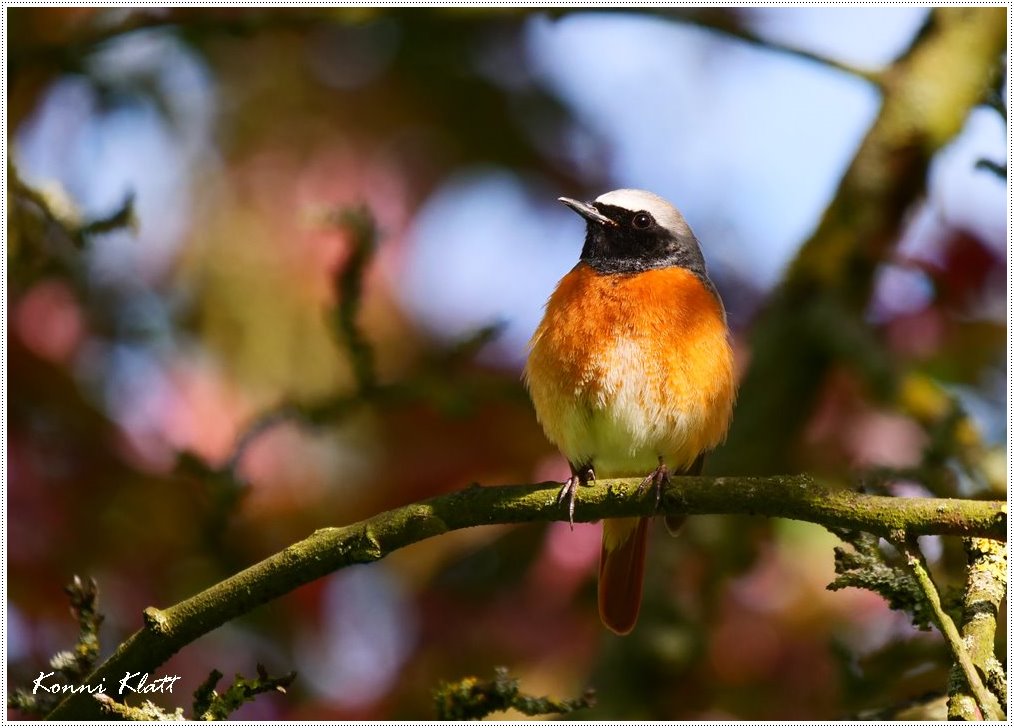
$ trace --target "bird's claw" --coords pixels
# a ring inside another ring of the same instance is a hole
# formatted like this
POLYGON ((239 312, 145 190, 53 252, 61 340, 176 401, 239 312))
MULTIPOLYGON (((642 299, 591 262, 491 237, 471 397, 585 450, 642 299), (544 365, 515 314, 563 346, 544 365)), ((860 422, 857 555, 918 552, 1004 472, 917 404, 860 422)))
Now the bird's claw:
POLYGON ((563 485, 558 493, 556 501, 558 505, 567 502, 567 507, 570 526, 572 531, 574 526, 574 516, 576 496, 576 492, 579 485, 587 486, 589 480, 595 481, 595 475, 593 470, 589 467, 579 470, 573 471, 572 474, 563 485))
POLYGON ((659 508, 663 487, 671 482, 668 468, 665 464, 662 457, 660 455, 658 467, 645 477, 637 487, 637 494, 641 495, 650 483, 655 493, 655 509, 659 508))
POLYGON ((578 478, 572 475, 562 486, 558 494, 556 501, 558 505, 566 502, 568 510, 570 524, 572 530, 574 525, 573 517, 575 505, 576 490, 578 482, 578 478))

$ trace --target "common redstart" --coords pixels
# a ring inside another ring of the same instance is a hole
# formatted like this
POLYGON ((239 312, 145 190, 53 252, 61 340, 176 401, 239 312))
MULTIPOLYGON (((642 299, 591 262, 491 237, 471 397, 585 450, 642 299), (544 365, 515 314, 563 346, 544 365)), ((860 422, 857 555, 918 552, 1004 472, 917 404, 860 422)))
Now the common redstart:
MULTIPOLYGON (((621 189, 606 193, 589 203, 566 198, 558 199, 587 220, 587 234, 578 264, 562 278, 547 303, 543 319, 532 338, 524 377, 538 418, 546 434, 568 460, 572 474, 560 490, 558 502, 566 504, 572 523, 577 487, 597 478, 639 477, 647 474, 637 491, 653 486, 657 502, 670 474, 699 474, 705 453, 723 441, 732 415, 735 392, 734 366, 723 303, 708 275, 700 244, 679 211, 660 196, 643 190, 621 189)), ((648 517, 604 520, 598 584, 598 608, 605 626, 619 634, 628 634, 636 623, 642 596, 648 517)), ((677 528, 682 519, 666 519, 669 528, 677 528)))

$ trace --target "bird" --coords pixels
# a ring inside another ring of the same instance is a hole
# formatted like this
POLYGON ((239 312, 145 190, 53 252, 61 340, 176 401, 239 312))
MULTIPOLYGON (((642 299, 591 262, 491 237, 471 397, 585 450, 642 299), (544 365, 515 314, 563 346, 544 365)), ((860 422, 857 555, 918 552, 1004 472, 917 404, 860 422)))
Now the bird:
MULTIPOLYGON (((559 282, 546 303, 544 315, 531 339, 523 377, 539 421, 547 437, 569 461, 571 475, 559 490, 557 503, 567 508, 572 529, 577 487, 591 484, 596 478, 643 477, 637 492, 653 487, 656 505, 671 474, 699 474, 705 454, 723 441, 731 421, 736 392, 734 361, 724 305, 708 273, 699 241, 678 209, 657 194, 639 189, 617 189, 586 203, 563 196, 558 200, 585 219, 586 234, 579 261, 559 282)), ((631 632, 636 624, 642 598, 649 518, 604 519, 598 579, 598 610, 605 627, 622 636, 631 632)), ((675 532, 684 520, 678 516, 666 518, 666 526, 675 532)))

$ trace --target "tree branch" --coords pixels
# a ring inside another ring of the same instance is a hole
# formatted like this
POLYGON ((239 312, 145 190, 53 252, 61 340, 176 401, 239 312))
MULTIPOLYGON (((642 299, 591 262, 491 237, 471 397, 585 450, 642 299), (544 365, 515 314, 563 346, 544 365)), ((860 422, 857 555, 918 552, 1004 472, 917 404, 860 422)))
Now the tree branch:
POLYGON ((953 8, 936 7, 908 51, 881 74, 883 99, 879 114, 862 143, 815 232, 802 248, 751 330, 751 365, 740 388, 736 415, 725 446, 709 458, 709 469, 729 474, 766 474, 792 469, 797 436, 809 418, 826 377, 836 363, 836 340, 864 315, 878 267, 898 239, 911 206, 922 195, 931 157, 959 131, 970 110, 983 99, 1001 65, 1006 40, 1004 7, 953 8))
MULTIPOLYGON (((986 677, 987 686, 998 697, 1002 704, 1006 703, 1006 677, 994 651, 997 617, 1007 590, 1007 545, 1003 542, 990 539, 972 538, 964 542, 969 561, 964 594, 961 636, 974 664, 986 677)), ((952 671, 947 716, 953 720, 977 720, 976 704, 962 670, 957 665, 952 671)))
POLYGON ((944 637, 961 672, 982 712, 982 717, 991 721, 1005 721, 1005 716, 997 698, 987 690, 957 629, 949 615, 943 609, 939 594, 922 560, 921 554, 913 546, 900 544, 919 585, 932 609, 936 623, 944 637))
POLYGON ((140 722, 169 721, 173 722, 185 720, 182 708, 176 708, 173 713, 168 713, 158 706, 148 700, 143 701, 140 707, 133 707, 117 701, 105 694, 99 693, 92 696, 102 712, 103 720, 111 720, 140 722))
POLYGON ((332 225, 348 232, 349 251, 347 260, 334 274, 334 284, 337 294, 337 299, 330 315, 334 335, 347 351, 359 392, 370 391, 376 384, 376 376, 373 351, 357 322, 362 300, 362 292, 365 270, 372 258, 377 244, 378 235, 373 215, 365 208, 337 210, 328 218, 332 225))
POLYGON ((700 28, 721 36, 725 36, 765 50, 787 55, 858 77, 880 87, 882 81, 881 74, 877 71, 860 67, 816 53, 769 40, 749 29, 740 22, 735 22, 727 15, 696 9, 689 12, 679 11, 669 17, 678 22, 700 28))
MULTIPOLYGON (((320 529, 307 538, 188 599, 166 609, 149 608, 144 611, 145 626, 129 638, 86 679, 91 684, 129 672, 154 670, 179 649, 228 621, 320 577, 347 566, 379 560, 397 549, 454 530, 483 525, 567 520, 567 510, 555 505, 559 484, 472 487, 398 508, 349 526, 320 529)), ((807 475, 752 478, 676 477, 664 490, 659 512, 678 514, 748 514, 797 519, 828 526, 866 531, 883 536, 936 534, 980 536, 1003 540, 1007 531, 1005 502, 926 498, 894 498, 821 488, 807 475)), ((610 517, 655 515, 653 494, 634 497, 640 478, 598 481, 593 487, 580 489, 575 521, 588 522, 610 517)), ((92 696, 70 695, 50 713, 49 719, 101 718, 92 696)))

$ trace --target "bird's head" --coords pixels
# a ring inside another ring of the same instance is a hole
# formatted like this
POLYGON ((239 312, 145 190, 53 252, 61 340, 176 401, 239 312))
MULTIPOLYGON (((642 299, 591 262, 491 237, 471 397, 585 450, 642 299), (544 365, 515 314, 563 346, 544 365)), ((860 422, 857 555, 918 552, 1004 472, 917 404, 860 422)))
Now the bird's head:
POLYGON ((664 267, 684 267, 702 278, 707 279, 706 266, 698 241, 680 212, 666 200, 651 192, 633 189, 620 189, 603 194, 590 203, 562 197, 558 199, 587 220, 587 235, 580 259, 600 273, 632 273, 664 267))

